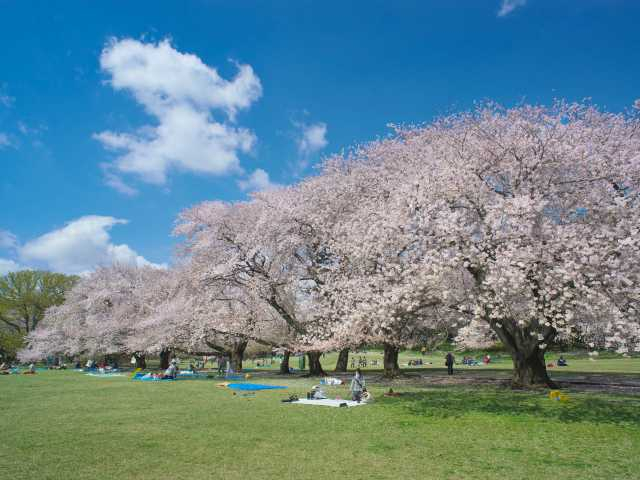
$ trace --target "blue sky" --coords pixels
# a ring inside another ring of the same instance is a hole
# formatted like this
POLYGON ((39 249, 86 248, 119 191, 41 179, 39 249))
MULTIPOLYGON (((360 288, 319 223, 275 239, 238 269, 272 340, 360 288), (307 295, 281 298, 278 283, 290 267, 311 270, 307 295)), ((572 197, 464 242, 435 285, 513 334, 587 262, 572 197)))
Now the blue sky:
POLYGON ((470 108, 476 100, 491 99, 509 105, 522 101, 549 103, 556 97, 577 100, 588 97, 605 108, 616 111, 629 107, 640 94, 640 2, 616 0, 318 1, 108 1, 0 1, 0 272, 29 267, 79 273, 113 261, 170 264, 176 240, 169 235, 178 212, 191 205, 207 199, 240 200, 252 189, 290 183, 313 170, 313 164, 332 152, 388 134, 387 124, 424 122, 446 113, 470 108))

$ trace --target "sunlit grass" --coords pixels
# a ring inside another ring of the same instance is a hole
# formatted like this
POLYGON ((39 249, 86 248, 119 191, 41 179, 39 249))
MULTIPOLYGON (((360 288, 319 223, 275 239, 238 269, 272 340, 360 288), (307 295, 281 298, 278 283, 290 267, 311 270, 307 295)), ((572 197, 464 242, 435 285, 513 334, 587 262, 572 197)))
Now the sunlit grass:
MULTIPOLYGON (((598 394, 571 394, 569 403, 550 401, 544 392, 517 392, 487 387, 457 387, 435 388, 396 387, 405 394, 398 398, 382 397, 383 387, 373 387, 376 403, 351 410, 283 404, 280 400, 291 394, 303 395, 318 379, 294 378, 284 379, 270 378, 259 381, 289 385, 289 390, 258 392, 255 397, 242 397, 210 380, 148 383, 129 381, 126 377, 96 378, 77 373, 56 371, 27 376, 0 376, 0 477, 10 479, 167 479, 314 478, 384 479, 388 478, 455 479, 512 478, 530 479, 557 478, 567 479, 638 478, 637 459, 640 454, 640 398, 598 394)), ((347 387, 328 388, 329 395, 347 397, 347 387)))

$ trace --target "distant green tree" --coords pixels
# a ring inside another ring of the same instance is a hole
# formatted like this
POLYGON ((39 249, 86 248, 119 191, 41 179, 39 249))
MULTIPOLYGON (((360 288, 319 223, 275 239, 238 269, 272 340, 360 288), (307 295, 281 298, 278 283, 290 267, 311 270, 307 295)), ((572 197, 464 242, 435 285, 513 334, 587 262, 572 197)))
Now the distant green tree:
POLYGON ((43 317, 47 308, 63 303, 65 294, 75 283, 79 277, 44 271, 24 270, 17 272, 11 272, 0 278, 0 327, 23 336, 32 331, 43 317))
POLYGON ((24 335, 15 331, 7 330, 0 330, 0 363, 13 360, 17 357, 17 352, 24 347, 24 335))

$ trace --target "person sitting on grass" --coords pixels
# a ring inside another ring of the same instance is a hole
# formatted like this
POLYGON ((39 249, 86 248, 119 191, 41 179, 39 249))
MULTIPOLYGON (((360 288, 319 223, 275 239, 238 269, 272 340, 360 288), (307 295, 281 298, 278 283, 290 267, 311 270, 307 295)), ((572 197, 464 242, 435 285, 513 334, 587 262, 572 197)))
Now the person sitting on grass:
POLYGON ((356 371, 351 383, 350 389, 352 394, 352 400, 357 402, 361 401, 362 394, 365 387, 365 380, 363 375, 359 367, 356 371))
POLYGON ((364 388, 362 393, 361 398, 362 403, 372 403, 374 399, 370 392, 365 388, 364 388))
POLYGON ((27 371, 23 372, 25 374, 35 374, 36 372, 35 364, 33 363, 32 362, 29 366, 27 371))
POLYGON ((163 379, 175 379, 176 377, 177 371, 177 367, 175 362, 172 362, 161 377, 163 379))
POLYGON ((325 393, 322 389, 320 385, 315 385, 309 393, 308 398, 311 399, 315 400, 322 399, 326 399, 327 397, 325 393))
POLYGON ((557 363, 558 366, 568 366, 566 359, 561 355, 558 360, 557 363))

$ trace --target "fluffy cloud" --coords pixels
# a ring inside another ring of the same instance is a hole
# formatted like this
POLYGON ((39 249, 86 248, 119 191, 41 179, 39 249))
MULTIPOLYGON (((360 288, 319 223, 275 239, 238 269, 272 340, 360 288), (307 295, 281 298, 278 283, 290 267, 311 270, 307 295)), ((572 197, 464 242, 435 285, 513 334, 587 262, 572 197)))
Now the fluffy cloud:
POLYGON ((497 14, 500 17, 504 17, 508 15, 513 12, 517 8, 525 6, 528 0, 502 0, 501 6, 497 14))
POLYGON ((240 180, 237 182, 240 189, 244 191, 264 191, 276 189, 281 187, 281 185, 270 181, 268 172, 262 169, 256 169, 248 178, 247 180, 240 180))
POLYGON ((327 125, 321 122, 309 124, 294 121, 293 124, 298 130, 295 136, 295 141, 297 146, 298 154, 297 164, 294 167, 294 173, 297 175, 301 174, 309 165, 312 156, 324 148, 328 143, 326 138, 327 130, 327 125))
POLYGON ((311 125, 301 124, 297 124, 301 131, 301 136, 297 139, 298 151, 301 155, 306 157, 315 153, 323 149, 329 143, 326 139, 327 127, 325 123, 320 122, 311 125))
POLYGON ((109 216, 92 216, 82 217, 68 223, 62 228, 45 234, 25 244, 19 248, 19 253, 22 260, 27 262, 44 264, 47 268, 65 273, 78 274, 93 270, 96 266, 123 263, 141 266, 146 264, 163 269, 167 266, 154 264, 139 255, 126 244, 116 245, 111 242, 109 231, 113 226, 129 222, 109 216))
MULTIPOLYGON (((173 169, 198 173, 218 175, 242 172, 238 155, 252 151, 256 136, 250 131, 233 125, 238 111, 249 108, 262 94, 261 82, 249 65, 236 64, 238 72, 232 80, 223 79, 215 69, 204 64, 197 56, 179 52, 166 40, 156 44, 125 39, 111 41, 102 52, 100 59, 101 68, 110 76, 110 84, 116 90, 128 90, 148 114, 156 118, 157 124, 145 126, 133 133, 105 131, 93 136, 106 148, 118 152, 114 167, 121 172, 135 174, 144 181, 160 185, 166 184, 167 172, 173 169), (229 122, 216 121, 211 114, 214 109, 225 114, 229 122)), ((119 182, 107 179, 107 183, 118 190, 119 182)))
POLYGON ((9 231, 5 230, 0 230, 0 249, 12 249, 16 248, 18 244, 17 239, 15 235, 9 231))
POLYGON ((0 276, 2 276, 10 272, 17 271, 21 269, 21 267, 19 264, 12 260, 0 258, 0 276))

